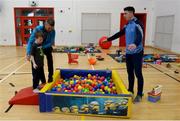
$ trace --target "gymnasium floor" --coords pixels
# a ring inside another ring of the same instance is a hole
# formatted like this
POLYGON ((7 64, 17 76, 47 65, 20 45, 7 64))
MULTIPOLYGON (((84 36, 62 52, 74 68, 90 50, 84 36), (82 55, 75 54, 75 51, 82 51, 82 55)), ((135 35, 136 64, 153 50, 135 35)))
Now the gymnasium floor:
MULTIPOLYGON (((36 119, 41 120, 49 120, 54 119, 59 120, 63 119, 64 120, 68 119, 69 120, 105 120, 103 119, 110 120, 114 119, 117 120, 120 120, 116 118, 94 117, 81 116, 69 115, 55 114, 47 113, 39 113, 38 106, 26 106, 14 105, 6 114, 5 112, 9 106, 8 102, 11 97, 14 96, 15 91, 17 91, 25 87, 31 86, 32 82, 31 67, 30 63, 25 61, 25 47, 0 47, 0 120, 6 120, 4 119, 13 120, 21 120, 19 119, 28 120, 32 120, 36 119)), ((173 63, 171 69, 166 68, 165 64, 159 65, 148 65, 148 67, 143 69, 144 78, 145 82, 144 91, 145 95, 143 99, 142 103, 137 104, 133 104, 132 109, 132 115, 131 119, 152 119, 156 120, 160 119, 165 120, 169 120, 180 119, 180 80, 180 74, 174 74, 174 69, 180 69, 177 65, 177 63, 173 63), (161 101, 156 103, 151 103, 147 101, 147 92, 151 90, 155 86, 157 85, 160 84, 163 86, 162 97, 161 101)), ((53 53, 54 63, 54 68, 64 68, 93 69, 91 68, 98 69, 116 69, 120 74, 126 86, 128 84, 127 80, 127 76, 125 63, 118 63, 110 57, 105 54, 108 53, 115 53, 116 47, 113 47, 109 50, 102 50, 103 53, 101 54, 106 60, 102 62, 99 62, 95 65, 93 67, 88 64, 87 60, 88 56, 79 56, 79 65, 68 65, 67 60, 67 54, 53 53)), ((166 52, 151 48, 146 48, 144 53, 166 53, 166 52)), ((45 72, 47 76, 47 65, 45 65, 45 72)))

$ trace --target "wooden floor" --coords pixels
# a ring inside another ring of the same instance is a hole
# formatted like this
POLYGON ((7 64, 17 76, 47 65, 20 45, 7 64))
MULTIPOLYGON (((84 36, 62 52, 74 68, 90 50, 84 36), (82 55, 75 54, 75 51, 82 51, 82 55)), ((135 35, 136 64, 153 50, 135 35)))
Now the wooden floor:
MULTIPOLYGON (((63 119, 64 120, 68 119, 71 120, 82 120, 80 119, 87 120, 113 120, 111 119, 120 120, 116 118, 94 117, 67 115, 46 113, 40 113, 37 106, 24 106, 14 105, 6 114, 5 111, 9 106, 8 102, 11 97, 14 96, 14 92, 19 90, 25 87, 31 86, 32 84, 31 68, 30 63, 25 61, 25 48, 21 47, 0 47, 0 120, 11 119, 17 120, 21 119, 28 120, 38 119, 39 120, 45 120, 43 119, 49 120, 54 119, 59 120, 63 119), (13 83, 14 87, 9 84, 9 83, 13 83)), ((164 120, 170 119, 168 120, 180 119, 180 82, 177 81, 180 80, 180 74, 174 74, 174 69, 180 69, 177 65, 177 63, 173 63, 173 68, 168 70, 164 64, 158 66, 156 65, 148 65, 148 68, 143 68, 144 79, 145 81, 144 91, 145 95, 143 99, 142 103, 137 104, 133 104, 132 111, 132 115, 131 119, 152 119, 156 120, 160 119, 164 120), (159 84, 162 84, 163 88, 162 98, 160 102, 156 103, 151 103, 147 101, 147 92, 151 90, 155 86, 159 84)), ((128 84, 127 80, 127 76, 125 63, 118 63, 108 56, 107 57, 106 53, 114 53, 117 48, 113 47, 109 50, 103 50, 102 56, 106 58, 104 62, 97 62, 93 69, 114 69, 118 70, 126 86, 128 84)), ((88 56, 80 56, 78 65, 68 65, 67 60, 67 54, 53 53, 54 63, 54 68, 70 68, 89 69, 93 68, 88 64, 87 60, 88 56)), ((144 53, 166 53, 166 52, 151 48, 146 48, 144 53)), ((47 76, 47 65, 45 65, 45 71, 47 76)))

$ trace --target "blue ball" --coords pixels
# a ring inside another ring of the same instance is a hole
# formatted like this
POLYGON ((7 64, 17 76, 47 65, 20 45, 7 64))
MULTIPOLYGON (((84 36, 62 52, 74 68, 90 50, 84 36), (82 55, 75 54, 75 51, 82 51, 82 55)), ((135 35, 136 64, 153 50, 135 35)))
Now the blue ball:
POLYGON ((98 84, 97 87, 100 88, 101 86, 101 84, 98 84))
POLYGON ((108 94, 108 91, 105 91, 105 94, 108 94))
POLYGON ((56 91, 56 88, 54 87, 50 90, 52 91, 56 91))
POLYGON ((60 86, 63 88, 65 88, 65 85, 63 84, 60 86))

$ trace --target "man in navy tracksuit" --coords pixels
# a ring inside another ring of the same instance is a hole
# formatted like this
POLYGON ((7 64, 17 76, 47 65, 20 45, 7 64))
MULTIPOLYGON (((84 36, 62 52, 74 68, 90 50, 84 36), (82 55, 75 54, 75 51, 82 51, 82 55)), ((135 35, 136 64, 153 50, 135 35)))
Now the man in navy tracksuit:
POLYGON ((53 64, 52 49, 53 49, 52 46, 54 42, 55 38, 55 32, 54 27, 55 23, 53 19, 49 18, 51 19, 46 20, 45 24, 42 26, 37 26, 33 31, 29 39, 26 50, 27 58, 27 60, 30 60, 30 54, 32 46, 35 41, 35 33, 38 31, 42 31, 44 36, 43 39, 43 43, 42 45, 43 51, 47 58, 48 72, 49 72, 48 77, 48 82, 52 82, 53 80, 52 75, 53 77, 53 64))
POLYGON ((106 40, 103 42, 114 40, 125 34, 126 42, 126 62, 128 77, 129 82, 129 86, 128 91, 132 93, 134 93, 134 79, 135 81, 134 73, 134 71, 138 81, 138 90, 137 95, 134 100, 134 103, 139 102, 142 100, 143 92, 143 88, 144 82, 142 72, 142 66, 143 54, 144 52, 142 40, 143 40, 143 28, 142 24, 138 21, 136 17, 134 17, 135 10, 134 7, 129 6, 129 7, 124 8, 124 16, 127 21, 128 21, 127 25, 124 26, 124 28, 114 35, 110 37, 106 40))

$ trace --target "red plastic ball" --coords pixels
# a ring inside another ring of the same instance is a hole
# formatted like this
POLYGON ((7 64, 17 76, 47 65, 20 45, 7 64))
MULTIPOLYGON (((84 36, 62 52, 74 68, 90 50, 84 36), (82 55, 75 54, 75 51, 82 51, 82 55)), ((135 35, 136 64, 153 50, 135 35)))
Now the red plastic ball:
POLYGON ((100 38, 99 41, 99 46, 103 49, 108 49, 112 46, 112 42, 111 41, 103 43, 103 41, 107 39, 107 38, 108 37, 104 36, 100 38))
POLYGON ((101 88, 103 91, 105 86, 103 84, 102 86, 101 84, 101 88))

